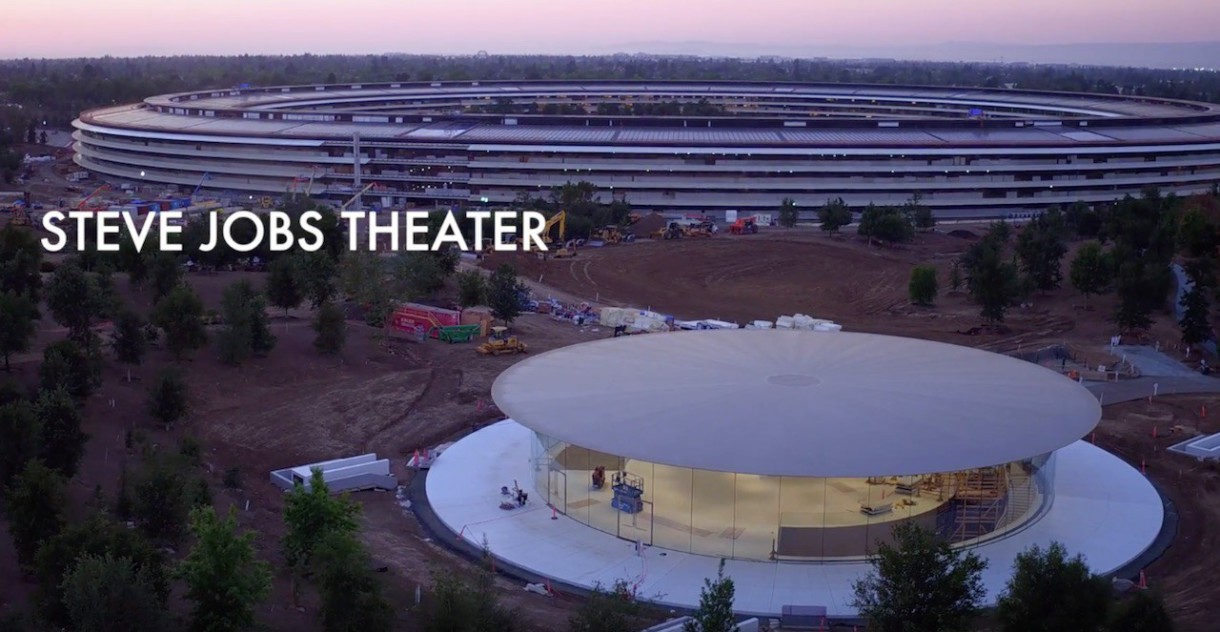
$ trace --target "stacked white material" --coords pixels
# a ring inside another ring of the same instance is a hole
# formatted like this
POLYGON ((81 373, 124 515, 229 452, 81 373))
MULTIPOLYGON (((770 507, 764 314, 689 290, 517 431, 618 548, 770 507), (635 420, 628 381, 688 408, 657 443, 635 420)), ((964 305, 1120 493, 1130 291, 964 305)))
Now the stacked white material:
POLYGON ((603 326, 612 327, 624 326, 631 330, 655 332, 668 331, 669 327, 666 316, 653 312, 625 308, 603 307, 600 311, 599 321, 603 326))
POLYGON ((815 318, 804 314, 798 313, 792 316, 780 316, 776 322, 776 328, 784 329, 815 330, 820 325, 834 325, 833 321, 815 318))
POLYGON ((739 327, 736 323, 712 319, 706 319, 701 322, 700 329, 738 329, 739 327))
POLYGON ((674 321, 675 327, 682 330, 695 330, 700 329, 700 325, 702 324, 702 321, 694 320, 689 321, 674 321))
POLYGON ((842 326, 834 323, 820 323, 814 326, 814 331, 825 332, 838 332, 842 330, 842 326))
POLYGON ((635 310, 612 307, 602 307, 599 311, 599 320, 604 326, 615 327, 626 325, 634 320, 635 310))
POLYGON ((745 326, 746 329, 770 329, 774 328, 774 324, 772 321, 760 320, 755 320, 745 326))

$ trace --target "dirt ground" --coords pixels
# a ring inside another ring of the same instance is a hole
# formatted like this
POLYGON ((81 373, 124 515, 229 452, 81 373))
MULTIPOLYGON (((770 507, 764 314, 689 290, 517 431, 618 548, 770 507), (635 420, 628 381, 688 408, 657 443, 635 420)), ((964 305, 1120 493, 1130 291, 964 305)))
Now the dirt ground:
MULTIPOLYGON (((146 384, 171 359, 159 349, 126 380, 126 370, 109 361, 103 385, 86 406, 87 453, 73 488, 78 512, 97 485, 111 498, 126 454, 124 432, 139 427, 152 442, 170 447, 189 434, 201 440, 217 501, 237 506, 243 524, 262 533, 259 542, 266 558, 279 563, 281 492, 267 480, 271 469, 371 451, 393 459, 401 481, 410 480, 403 461, 412 451, 463 436, 474 424, 497 418, 488 396, 492 380, 521 356, 481 357, 467 344, 385 342, 378 332, 353 323, 341 359, 327 359, 314 352, 308 312, 295 311, 286 316, 277 313, 272 329, 279 342, 269 356, 236 368, 221 365, 210 348, 184 363, 193 390, 190 420, 168 432, 153 426, 145 410, 146 384), (220 483, 224 471, 240 467, 244 489, 226 491, 220 483)), ((1101 346, 1112 333, 1112 297, 1093 298, 1091 311, 1072 290, 1057 290, 1010 314, 1006 331, 969 335, 958 333, 980 325, 976 310, 961 293, 942 293, 934 307, 913 307, 906 298, 910 268, 918 263, 937 265, 944 289, 951 259, 965 250, 971 240, 939 232, 920 235, 915 244, 894 248, 871 247, 850 236, 831 239, 814 230, 764 230, 760 234, 673 242, 647 242, 582 250, 574 260, 542 261, 523 255, 496 254, 485 260, 485 268, 511 261, 535 286, 535 295, 648 308, 686 318, 717 318, 743 322, 799 312, 839 322, 845 330, 912 336, 1007 351, 1023 346, 1063 342, 1101 346)), ((1179 475, 1163 454, 1148 459, 1150 470, 1183 511, 1182 535, 1166 557, 1148 570, 1154 585, 1163 589, 1186 631, 1220 616, 1220 605, 1208 597, 1206 575, 1220 559, 1211 531, 1219 521, 1220 505, 1202 494, 1216 490, 1216 473, 1196 468, 1179 475)), ((364 505, 364 537, 379 566, 387 566, 395 604, 408 604, 413 590, 437 564, 464 569, 470 566, 427 537, 393 494, 368 492, 355 496, 364 505)), ((549 599, 521 591, 520 585, 502 579, 504 599, 520 607, 530 630, 562 630, 576 602, 569 598, 549 599)), ((535 352, 610 335, 537 315, 525 315, 513 327, 535 352)), ((1107 407, 1098 442, 1133 461, 1151 448, 1125 415, 1145 403, 1107 407)), ((262 619, 277 629, 311 629, 316 614, 310 602, 303 611, 292 607, 285 576, 281 573, 262 619)), ((22 602, 32 587, 16 574, 8 538, 0 538, 0 604, 22 602)), ((218 308, 222 288, 244 275, 261 284, 260 274, 224 273, 188 278, 210 308, 218 308)), ((13 376, 26 384, 36 383, 38 354, 18 359, 13 376)), ((1152 336, 1172 348, 1176 333, 1171 318, 1161 317, 1152 336)), ((116 282, 132 304, 146 310, 148 300, 117 275, 116 282)), ((47 317, 39 345, 64 335, 47 317)), ((1181 409, 1188 412, 1195 403, 1185 397, 1181 409)), ((1165 398, 1153 406, 1177 406, 1165 398)))

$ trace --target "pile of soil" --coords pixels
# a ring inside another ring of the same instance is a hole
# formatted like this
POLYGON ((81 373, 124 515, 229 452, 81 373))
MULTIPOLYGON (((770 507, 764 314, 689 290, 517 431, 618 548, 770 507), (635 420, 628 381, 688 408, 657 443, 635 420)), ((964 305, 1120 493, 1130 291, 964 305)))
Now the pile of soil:
POLYGON ((638 221, 626 229, 629 233, 633 234, 638 238, 646 238, 656 231, 666 228, 670 222, 665 217, 658 213, 653 212, 643 217, 638 221))
POLYGON ((947 232, 947 234, 952 237, 969 240, 977 240, 978 236, 974 233, 967 230, 958 229, 947 232))

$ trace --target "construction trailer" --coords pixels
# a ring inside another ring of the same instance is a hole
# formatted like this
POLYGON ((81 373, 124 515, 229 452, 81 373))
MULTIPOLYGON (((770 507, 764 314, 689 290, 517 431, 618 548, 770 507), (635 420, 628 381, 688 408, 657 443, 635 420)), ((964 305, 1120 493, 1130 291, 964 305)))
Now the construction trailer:
POLYGON ((330 492, 358 491, 372 489, 395 490, 399 483, 391 473, 389 459, 379 459, 376 454, 370 453, 358 456, 343 458, 272 471, 270 477, 273 484, 285 491, 289 491, 299 484, 308 489, 315 470, 319 470, 330 492))

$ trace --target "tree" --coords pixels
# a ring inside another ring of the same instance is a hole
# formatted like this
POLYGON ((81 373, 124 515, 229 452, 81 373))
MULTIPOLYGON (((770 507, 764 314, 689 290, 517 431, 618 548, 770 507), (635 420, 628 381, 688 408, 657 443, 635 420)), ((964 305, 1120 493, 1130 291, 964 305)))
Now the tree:
POLYGON ((208 341, 203 318, 203 305, 198 295, 189 286, 179 285, 157 302, 153 309, 152 322, 165 332, 166 346, 176 359, 182 359, 185 353, 201 348, 208 341))
POLYGON ((468 270, 457 274, 457 281, 459 296, 458 302, 463 308, 467 308, 485 304, 487 296, 487 280, 479 270, 468 270))
POLYGON ((1099 243, 1095 241, 1091 241, 1080 248, 1070 266, 1070 279, 1072 286, 1084 296, 1087 304, 1089 296, 1106 292, 1112 280, 1112 273, 1110 264, 1103 252, 1099 243))
POLYGON ((86 398, 100 382, 100 366, 95 357, 89 353, 79 344, 71 340, 61 340, 50 345, 44 349, 43 362, 40 368, 40 389, 53 390, 63 387, 74 397, 80 399, 86 398))
POLYGON ((312 308, 318 308, 336 294, 335 278, 338 268, 334 260, 322 250, 314 252, 305 252, 295 255, 293 266, 297 275, 297 284, 305 298, 309 300, 312 308))
POLYGON ((997 602, 997 618, 1004 632, 1023 632, 1029 630, 1069 630, 1083 632, 1099 632, 1106 620, 1111 588, 1106 579, 1091 572, 1080 555, 1069 559, 1063 546, 1056 541, 1044 550, 1035 545, 1017 555, 1014 565, 1014 572, 997 602))
POLYGON ((1036 289, 1044 292, 1059 288, 1062 279, 1061 262, 1068 249, 1060 237, 1060 231, 1051 224, 1051 220, 1044 215, 1035 219, 1025 226, 1018 238, 1015 250, 1024 271, 1036 289))
POLYGON ((724 576, 725 561, 720 559, 716 580, 706 579, 700 597, 700 603, 691 620, 684 625, 683 632, 737 632, 737 626, 733 611, 735 588, 732 578, 724 576))
POLYGON ((39 135, 39 144, 44 145, 48 144, 48 137, 46 131, 42 130, 39 135))
POLYGON ((239 535, 233 508, 225 520, 220 520, 212 507, 200 507, 191 512, 189 527, 197 540, 178 570, 178 575, 187 585, 186 597, 192 604, 189 629, 196 632, 237 632, 253 628, 255 623, 255 606, 269 594, 271 586, 271 572, 267 563, 256 558, 253 542, 254 534, 249 532, 239 535))
POLYGON ((937 539, 935 534, 913 523, 905 522, 893 527, 894 544, 881 542, 871 561, 873 568, 866 577, 853 583, 854 605, 869 623, 869 628, 885 632, 952 632, 966 629, 985 595, 981 574, 988 564, 972 552, 954 549, 946 542, 937 539))
POLYGON ((1002 322, 1009 306, 1015 301, 1020 291, 1016 266, 1002 260, 999 248, 993 241, 985 239, 973 245, 962 257, 967 270, 967 288, 971 300, 980 307, 980 316, 988 322, 993 323, 1002 322))
POLYGON ((13 482, 6 495, 5 506, 9 527, 19 564, 27 570, 32 568, 38 548, 44 540, 57 534, 65 522, 62 512, 67 500, 65 491, 66 481, 62 475, 44 465, 40 460, 29 460, 13 482))
POLYGON ((319 542, 314 552, 313 564, 321 595, 321 617, 324 629, 328 632, 389 632, 393 627, 394 610, 382 595, 380 586, 370 569, 371 563, 367 553, 351 532, 330 531, 319 542))
POLYGON ((84 341, 91 335, 90 327, 94 319, 105 313, 105 298, 95 279, 75 264, 63 264, 56 269, 47 290, 46 300, 48 308, 56 322, 67 328, 71 339, 79 342, 84 341))
POLYGON ((639 619, 643 610, 626 581, 618 580, 609 590, 596 583, 592 590, 579 610, 569 620, 569 632, 633 632, 639 629, 639 619))
POLYGON ((1125 331, 1140 331, 1145 330, 1152 325, 1151 313, 1155 307, 1156 296, 1155 281, 1145 265, 1138 261, 1126 261, 1120 265, 1116 279, 1116 291, 1119 301, 1114 318, 1115 322, 1125 331))
POLYGON ((515 269, 507 264, 503 264, 492 274, 488 284, 488 305, 491 309, 493 317, 502 320, 506 325, 511 323, 521 312, 521 295, 528 290, 526 285, 518 280, 515 269))
POLYGON ((963 284, 963 281, 961 273, 961 264, 959 260, 954 259, 950 266, 949 283, 951 292, 956 292, 960 290, 963 284))
POLYGON ((175 542, 180 539, 187 526, 190 510, 197 505, 206 504, 207 498, 203 498, 197 493, 200 479, 194 477, 187 462, 181 456, 154 454, 147 459, 133 477, 132 494, 132 509, 134 521, 147 536, 155 540, 175 542))
POLYGON ((49 467, 70 479, 76 474, 79 462, 83 455, 88 436, 81 429, 82 418, 77 404, 65 389, 59 388, 52 391, 42 390, 35 406, 41 432, 41 459, 49 467))
POLYGON ((41 271, 42 257, 42 247, 33 232, 20 229, 10 221, 0 232, 0 293, 11 293, 15 295, 27 297, 32 303, 37 304, 42 283, 41 271))
POLYGON ((4 357, 4 367, 6 372, 11 370, 10 363, 11 355, 28 351, 37 328, 37 320, 40 315, 35 305, 26 296, 7 291, 0 293, 0 352, 4 357))
POLYGON ((778 222, 780 226, 787 228, 791 228, 795 226, 799 218, 799 210, 795 201, 791 198, 784 198, 781 203, 778 213, 778 222))
POLYGON ((280 257, 272 262, 269 266, 265 292, 271 305, 283 309, 286 317, 289 310, 298 306, 303 300, 302 292, 298 283, 297 274, 294 268, 294 259, 287 257, 280 257))
POLYGON ((36 458, 41 452, 42 433, 40 423, 33 406, 28 401, 18 400, 0 406, 0 492, 6 490, 9 486, 24 469, 27 462, 36 458))
POLYGON ((836 234, 842 227, 850 224, 853 218, 851 209, 846 204, 842 198, 838 198, 828 201, 824 206, 819 209, 818 214, 821 230, 830 234, 836 234))
POLYGON ((147 268, 151 283, 152 297, 154 304, 159 302, 183 284, 183 270, 178 256, 170 252, 157 251, 151 254, 147 268))
POLYGON ((110 555, 130 559, 136 571, 146 573, 159 606, 163 606, 169 594, 169 584, 165 569, 165 554, 138 532, 116 522, 103 514, 94 514, 86 520, 66 525, 59 533, 46 539, 36 554, 35 573, 39 586, 37 598, 39 613, 48 623, 61 629, 70 629, 71 623, 64 601, 63 580, 72 570, 77 560, 85 556, 99 556, 110 555))
POLYGON ((1210 321, 1210 303, 1204 285, 1192 279, 1190 289, 1185 292, 1180 301, 1182 311, 1178 322, 1181 332, 1181 342, 1189 347, 1197 345, 1211 339, 1212 335, 1212 329, 1210 321))
POLYGON ((218 337, 218 344, 221 360, 227 364, 238 365, 252 355, 264 355, 274 347, 276 339, 270 332, 262 296, 256 293, 249 282, 242 280, 229 286, 222 297, 223 327, 218 337))
POLYGON ((150 389, 148 400, 148 410, 151 417, 169 428, 176 422, 185 417, 189 407, 188 386, 181 372, 171 367, 160 372, 150 389))
POLYGON ((341 352, 345 344, 346 336, 346 319, 343 309, 331 301, 322 305, 316 313, 313 324, 313 328, 317 334, 314 343, 315 348, 323 354, 336 355, 341 352))
POLYGON ((926 232, 935 227, 936 221, 931 208, 922 204, 922 195, 916 191, 911 197, 903 206, 902 211, 909 221, 917 230, 926 232))
POLYGON ((1192 209, 1183 215, 1179 221, 1177 235, 1178 244, 1187 256, 1195 258, 1214 255, 1217 247, 1218 234, 1217 227, 1208 220, 1199 209, 1192 209))
POLYGON ((1108 629, 1112 632, 1174 632, 1175 627, 1171 618, 1165 609, 1163 601, 1157 593, 1146 591, 1138 591, 1117 605, 1108 629))
POLYGON ((299 570, 309 567, 315 549, 330 533, 354 534, 358 527, 359 506, 351 502, 346 495, 336 497, 332 496, 324 480, 320 469, 314 469, 308 487, 297 480, 293 490, 286 497, 283 512, 283 518, 287 529, 282 541, 285 557, 289 565, 299 570))
POLYGON ((443 262, 435 253, 426 252, 410 252, 399 255, 394 262, 394 283, 398 294, 412 300, 418 300, 432 297, 443 288, 447 275, 443 262))
POLYGON ((870 205, 862 214, 857 232, 860 236, 867 237, 871 245, 874 239, 890 244, 908 241, 914 234, 914 227, 911 219, 908 215, 893 207, 878 207, 870 205))
POLYGON ((31 121, 27 126, 26 135, 26 144, 35 144, 37 137, 37 131, 35 123, 31 121))
POLYGON ((939 289, 935 266, 916 266, 912 270, 908 288, 909 296, 914 304, 924 306, 931 305, 934 301, 939 289))
POLYGON ((148 342, 144 332, 145 323, 135 312, 128 310, 122 310, 114 322, 111 345, 119 362, 128 365, 127 374, 127 382, 131 381, 131 366, 140 365, 146 352, 148 342))
POLYGON ((144 631, 155 632, 171 629, 163 605, 165 601, 158 596, 155 577, 149 569, 137 566, 133 559, 106 554, 102 556, 85 555, 78 559, 63 580, 63 601, 73 630, 77 632, 117 632, 144 631))
POLYGON ((494 585, 494 575, 484 569, 478 573, 473 584, 463 581, 452 573, 433 568, 432 574, 432 588, 424 604, 423 615, 424 630, 432 632, 515 632, 521 629, 517 612, 506 608, 499 603, 499 596, 494 585))

